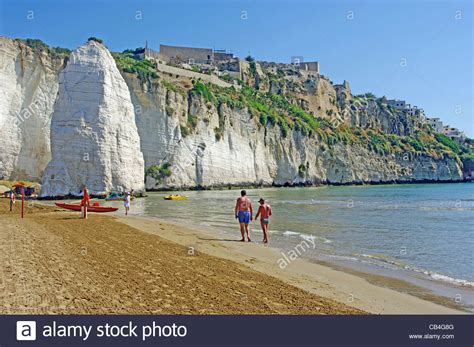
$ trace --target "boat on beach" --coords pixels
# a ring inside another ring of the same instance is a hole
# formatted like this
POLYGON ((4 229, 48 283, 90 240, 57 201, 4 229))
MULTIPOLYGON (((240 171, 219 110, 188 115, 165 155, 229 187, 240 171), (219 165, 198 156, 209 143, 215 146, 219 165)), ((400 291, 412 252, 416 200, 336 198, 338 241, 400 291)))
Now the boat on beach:
MULTIPOLYGON (((98 203, 94 203, 94 204, 88 207, 87 210, 89 212, 103 213, 108 212, 114 212, 118 210, 118 208, 114 207, 104 206, 100 206, 98 203)), ((61 208, 62 208, 74 211, 81 211, 82 209, 82 205, 80 204, 59 203, 55 203, 55 205, 61 208)))
POLYGON ((173 195, 168 195, 163 197, 164 200, 187 200, 188 198, 187 196, 172 194, 173 195))

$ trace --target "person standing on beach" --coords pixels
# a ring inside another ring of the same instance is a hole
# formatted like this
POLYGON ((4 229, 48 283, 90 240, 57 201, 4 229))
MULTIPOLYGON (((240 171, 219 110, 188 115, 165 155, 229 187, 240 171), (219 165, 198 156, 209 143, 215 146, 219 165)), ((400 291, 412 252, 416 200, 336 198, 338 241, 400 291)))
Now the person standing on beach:
POLYGON ((82 210, 83 218, 86 219, 87 219, 87 211, 90 205, 90 196, 88 191, 87 186, 84 186, 83 191, 83 198, 81 201, 81 206, 83 206, 82 210))
POLYGON ((241 242, 245 242, 245 233, 247 236, 248 242, 251 242, 249 228, 248 224, 253 218, 253 214, 252 205, 250 199, 247 197, 245 189, 241 191, 241 196, 237 199, 235 207, 235 218, 238 218, 240 226, 240 229, 242 237, 241 242))
POLYGON ((80 205, 89 207, 90 203, 90 197, 87 186, 84 186, 83 191, 83 198, 80 205))
POLYGON ((130 199, 130 194, 131 193, 127 192, 126 191, 124 199, 125 215, 129 215, 128 214, 130 207, 130 203, 131 197, 130 199))
POLYGON ((260 205, 258 211, 255 217, 257 220, 260 215, 260 222, 263 233, 263 241, 264 243, 268 243, 269 223, 269 218, 272 214, 272 210, 270 205, 265 203, 265 200, 261 197, 259 201, 260 205))
POLYGON ((10 191, 10 212, 12 212, 13 208, 13 204, 15 203, 16 199, 16 198, 13 188, 10 191))

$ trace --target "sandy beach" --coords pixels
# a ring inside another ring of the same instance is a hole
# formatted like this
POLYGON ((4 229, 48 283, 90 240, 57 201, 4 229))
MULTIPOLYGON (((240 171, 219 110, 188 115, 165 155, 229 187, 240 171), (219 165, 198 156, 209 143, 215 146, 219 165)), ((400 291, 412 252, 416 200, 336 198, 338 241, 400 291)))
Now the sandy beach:
MULTIPOLYGON (((199 252, 190 252, 190 248, 149 233, 142 232, 110 216, 91 215, 87 221, 80 219, 79 214, 59 211, 54 208, 28 204, 26 216, 22 221, 19 217, 18 202, 12 215, 8 211, 6 199, 1 199, 1 242, 0 261, 3 265, 1 269, 1 313, 36 313, 85 314, 117 313, 182 314, 248 314, 252 313, 271 314, 356 314, 362 311, 302 290, 273 277, 258 272, 238 263, 199 252)), ((158 233, 169 226, 155 222, 154 227, 158 233)))
POLYGON ((464 312, 382 286, 375 281, 326 266, 298 259, 282 270, 278 265, 279 251, 259 244, 240 243, 230 239, 220 239, 205 231, 152 219, 91 214, 86 222, 77 214, 34 203, 28 203, 24 220, 19 219, 19 202, 12 214, 8 210, 8 201, 0 198, 0 215, 2 226, 0 233, 0 260, 2 264, 0 276, 1 313, 15 313, 110 314, 114 313, 175 314, 352 314, 375 313, 414 313, 450 314, 464 312))

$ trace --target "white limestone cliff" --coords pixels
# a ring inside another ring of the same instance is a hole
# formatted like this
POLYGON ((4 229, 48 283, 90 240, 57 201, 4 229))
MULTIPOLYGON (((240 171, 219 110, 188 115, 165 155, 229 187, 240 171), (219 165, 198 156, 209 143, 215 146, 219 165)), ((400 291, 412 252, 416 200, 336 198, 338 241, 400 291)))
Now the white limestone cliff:
POLYGON ((218 187, 236 185, 349 184, 427 181, 457 181, 462 179, 462 170, 454 158, 436 160, 432 158, 394 155, 381 156, 363 147, 337 144, 329 148, 315 138, 304 136, 299 131, 290 131, 288 136, 284 139, 278 126, 261 127, 246 110, 232 109, 222 104, 219 108, 207 103, 198 96, 188 97, 164 87, 158 82, 142 81, 133 74, 124 73, 136 111, 136 120, 146 167, 169 165, 171 176, 146 177, 146 189, 173 189, 203 187, 218 187), (186 128, 188 114, 195 119, 196 125, 188 134, 183 134, 183 124, 186 128), (216 137, 216 128, 220 134, 216 137))
POLYGON ((140 142, 135 122, 135 116, 128 89, 109 51, 101 44, 92 40, 72 52, 66 67, 59 75, 59 93, 51 123, 51 142, 52 158, 46 167, 42 182, 41 197, 80 195, 83 185, 87 185, 92 194, 103 194, 112 190, 126 190, 133 189, 138 192, 144 191, 144 162, 140 147, 140 142))
POLYGON ((34 51, 23 43, 0 36, 0 179, 16 179, 39 180, 46 165, 50 158, 50 123, 58 88, 58 76, 57 72, 62 64, 62 60, 53 58, 45 53, 34 51))

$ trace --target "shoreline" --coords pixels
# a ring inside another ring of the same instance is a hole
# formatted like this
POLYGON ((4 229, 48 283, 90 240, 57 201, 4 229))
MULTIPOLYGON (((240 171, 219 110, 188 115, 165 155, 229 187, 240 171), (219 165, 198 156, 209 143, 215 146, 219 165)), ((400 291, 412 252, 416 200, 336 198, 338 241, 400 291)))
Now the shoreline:
POLYGON ((317 261, 317 263, 335 270, 354 275, 361 278, 374 285, 387 288, 413 296, 425 301, 426 301, 451 309, 458 311, 461 314, 471 314, 470 308, 455 302, 455 301, 444 296, 433 293, 428 289, 418 285, 410 283, 408 280, 402 279, 395 277, 391 277, 387 275, 381 275, 374 273, 356 269, 348 266, 340 265, 326 261, 317 261))
POLYGON ((192 245, 200 252, 234 261, 247 266, 252 269, 269 275, 307 291, 351 306, 374 314, 468 314, 464 307, 444 297, 430 293, 425 289, 402 280, 380 275, 366 273, 323 261, 314 262, 303 258, 296 259, 284 270, 278 269, 278 260, 281 254, 281 250, 256 243, 240 243, 237 239, 219 238, 214 234, 199 228, 151 217, 135 216, 122 217, 116 216, 119 221, 149 233, 158 234, 154 227, 157 222, 167 227, 159 231, 159 235, 173 242, 183 245, 192 245), (411 293, 407 293, 408 288, 411 293))
MULTIPOLYGON (((138 198, 142 198, 147 197, 146 193, 159 193, 183 191, 219 191, 228 190, 251 189, 280 188, 308 188, 312 187, 316 188, 323 187, 358 187, 362 186, 399 185, 434 184, 451 184, 474 183, 474 180, 463 179, 459 180, 439 180, 397 181, 391 181, 355 182, 339 183, 335 182, 331 183, 326 182, 320 183, 314 183, 272 184, 226 184, 211 186, 198 186, 168 187, 153 189, 147 189, 143 192, 136 192, 135 197, 138 198)), ((64 196, 52 196, 36 197, 35 199, 39 201, 70 200, 68 199, 81 199, 83 195, 66 195, 64 196)), ((91 194, 90 197, 103 200, 108 195, 103 195, 91 194)))
POLYGON ((213 186, 198 186, 190 187, 186 186, 180 187, 167 187, 155 189, 147 189, 146 192, 164 192, 187 191, 212 190, 227 190, 275 188, 300 188, 311 187, 352 186, 375 186, 380 185, 427 184, 445 184, 468 183, 473 183, 473 180, 463 178, 458 180, 430 180, 426 179, 420 180, 400 180, 378 181, 369 181, 365 182, 357 181, 345 182, 347 183, 339 182, 330 182, 326 181, 318 182, 306 182, 277 184, 273 182, 272 184, 247 184, 243 183, 239 184, 221 184, 213 186))

